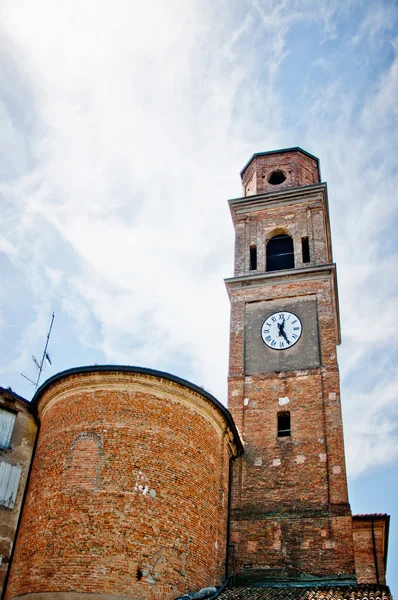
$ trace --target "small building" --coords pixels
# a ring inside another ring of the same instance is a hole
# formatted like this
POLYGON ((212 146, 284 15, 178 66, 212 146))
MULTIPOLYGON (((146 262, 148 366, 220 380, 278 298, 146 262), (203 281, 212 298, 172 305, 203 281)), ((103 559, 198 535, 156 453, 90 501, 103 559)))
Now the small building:
POLYGON ((365 514, 353 515, 353 533, 356 573, 358 583, 363 584, 375 583, 380 584, 386 584, 386 574, 390 516, 384 513, 382 514, 365 514))
POLYGON ((37 432, 37 425, 30 409, 29 402, 11 390, 0 387, 0 590, 2 590, 7 574, 23 499, 37 432))

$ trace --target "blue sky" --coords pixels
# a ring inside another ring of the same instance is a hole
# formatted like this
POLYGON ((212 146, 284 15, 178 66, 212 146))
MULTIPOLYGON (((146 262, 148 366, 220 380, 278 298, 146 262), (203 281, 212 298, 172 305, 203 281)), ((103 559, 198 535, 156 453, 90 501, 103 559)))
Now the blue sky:
POLYGON ((233 230, 226 199, 241 195, 239 172, 253 153, 298 145, 320 158, 322 179, 328 182, 334 252, 338 270, 343 342, 339 350, 349 487, 353 513, 387 511, 392 514, 388 582, 398 595, 397 500, 398 417, 397 333, 398 46, 398 6, 395 1, 265 0, 194 0, 93 2, 4 0, 0 5, 0 194, 1 209, 0 258, 2 285, 0 305, 1 364, 0 384, 30 399, 33 389, 20 373, 36 378, 31 355, 40 356, 53 310, 56 316, 49 350, 54 364, 44 372, 44 378, 68 367, 98 363, 134 364, 170 371, 205 387, 226 403, 229 307, 223 279, 233 273, 233 230))

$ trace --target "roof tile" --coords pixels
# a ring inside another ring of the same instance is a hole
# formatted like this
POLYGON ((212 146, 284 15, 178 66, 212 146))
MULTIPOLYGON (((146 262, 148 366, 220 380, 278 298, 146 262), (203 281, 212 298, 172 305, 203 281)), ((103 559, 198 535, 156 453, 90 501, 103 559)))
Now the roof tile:
POLYGON ((224 591, 219 597, 220 600, 392 600, 392 596, 388 587, 379 585, 356 585, 354 586, 332 586, 308 587, 304 586, 276 587, 237 587, 224 591))

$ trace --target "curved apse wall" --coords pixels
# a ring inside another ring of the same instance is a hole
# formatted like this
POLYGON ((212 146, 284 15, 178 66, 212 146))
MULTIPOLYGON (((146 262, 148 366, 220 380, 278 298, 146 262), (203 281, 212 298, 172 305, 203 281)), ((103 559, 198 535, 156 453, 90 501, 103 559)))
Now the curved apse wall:
POLYGON ((108 596, 167 600, 188 591, 219 584, 224 573, 228 503, 228 478, 230 458, 241 452, 241 444, 231 417, 226 409, 200 388, 167 374, 146 369, 107 366, 75 369, 59 374, 44 384, 34 398, 41 427, 7 589, 7 599, 23 596, 43 600, 55 597, 108 596))

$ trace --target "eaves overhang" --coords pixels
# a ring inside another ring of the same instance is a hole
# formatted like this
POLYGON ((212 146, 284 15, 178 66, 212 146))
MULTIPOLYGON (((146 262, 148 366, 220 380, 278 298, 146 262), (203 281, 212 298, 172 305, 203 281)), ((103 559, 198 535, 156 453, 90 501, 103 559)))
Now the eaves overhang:
POLYGON ((333 283, 333 306, 335 314, 336 324, 336 343, 338 346, 341 342, 341 334, 338 289, 336 264, 333 263, 325 265, 320 265, 260 273, 239 276, 228 278, 224 280, 230 298, 231 300, 231 292, 233 292, 250 287, 252 288, 278 284, 288 284, 303 281, 318 280, 321 278, 331 278, 333 283))
POLYGON ((352 518, 357 521, 364 521, 379 520, 383 520, 389 523, 390 517, 387 513, 370 513, 368 514, 354 514, 353 513, 352 518))
POLYGON ((36 412, 37 404, 44 392, 57 382, 72 376, 97 373, 125 373, 142 375, 170 381, 186 388, 198 394, 213 405, 222 415, 230 428, 234 438, 239 455, 243 454, 243 445, 231 414, 226 407, 222 404, 211 394, 199 386, 175 375, 165 372, 153 369, 142 367, 123 365, 95 365, 91 366, 84 366, 68 369, 54 375, 44 382, 36 392, 32 400, 32 406, 36 412))
POLYGON ((0 387, 0 393, 6 395, 8 395, 14 399, 19 401, 27 405, 28 405, 32 404, 28 400, 16 393, 10 388, 6 388, 0 387))
POLYGON ((264 152, 255 153, 248 161, 243 168, 240 173, 242 179, 244 173, 253 160, 258 157, 294 152, 299 152, 316 161, 318 169, 320 175, 320 170, 319 159, 313 155, 299 147, 289 147, 291 148, 286 148, 264 152))

